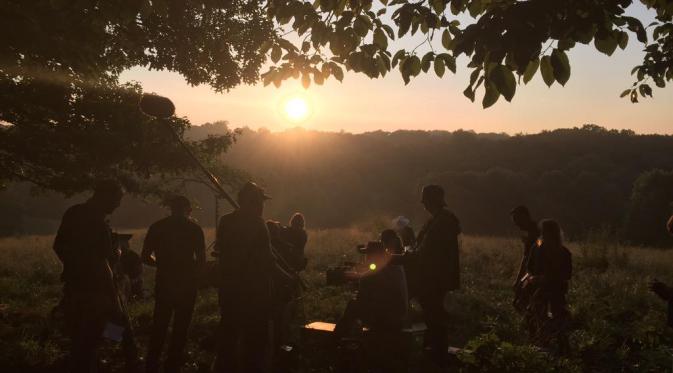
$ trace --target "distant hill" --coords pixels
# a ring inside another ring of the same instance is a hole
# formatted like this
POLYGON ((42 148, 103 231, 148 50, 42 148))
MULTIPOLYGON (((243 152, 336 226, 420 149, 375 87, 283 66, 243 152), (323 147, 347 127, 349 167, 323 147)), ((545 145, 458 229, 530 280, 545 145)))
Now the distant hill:
MULTIPOLYGON (((424 183, 437 183, 445 186, 449 207, 461 218, 465 232, 498 235, 513 232, 507 212, 515 205, 527 204, 536 217, 556 217, 570 236, 584 235, 587 231, 605 226, 616 228, 625 220, 634 181, 644 172, 655 169, 670 171, 673 166, 673 136, 639 135, 630 130, 616 131, 593 125, 586 125, 580 128, 560 129, 528 135, 480 134, 469 131, 380 131, 356 134, 294 129, 276 133, 263 130, 242 129, 237 142, 222 159, 227 165, 242 169, 265 186, 274 199, 268 205, 267 216, 285 221, 293 211, 303 211, 312 227, 348 226, 380 217, 385 221, 400 214, 410 216, 418 229, 425 215, 419 202, 419 190, 424 183)), ((155 207, 148 208, 136 201, 130 201, 119 213, 129 226, 145 225, 164 212, 155 207)), ((13 203, 14 212, 25 220, 56 218, 64 210, 61 202, 45 209, 24 203, 19 206, 13 203)), ((192 195, 205 208, 197 216, 206 224, 212 224, 212 196, 203 190, 196 190, 192 195)), ((192 128, 189 137, 200 138, 226 130, 226 121, 192 128)), ((0 194, 0 207, 16 202, 15 189, 0 194)))

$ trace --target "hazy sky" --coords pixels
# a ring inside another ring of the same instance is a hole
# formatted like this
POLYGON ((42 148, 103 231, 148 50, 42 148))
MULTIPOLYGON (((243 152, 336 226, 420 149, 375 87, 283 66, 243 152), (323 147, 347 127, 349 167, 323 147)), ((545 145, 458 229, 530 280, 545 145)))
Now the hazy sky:
MULTIPOLYGON (((596 51, 593 45, 576 47, 569 54, 572 72, 570 80, 564 88, 556 83, 550 89, 544 84, 539 74, 527 85, 518 86, 516 95, 510 104, 502 98, 490 109, 481 109, 482 91, 478 91, 474 104, 461 94, 468 84, 470 71, 465 67, 466 59, 459 59, 457 75, 447 72, 442 79, 438 78, 431 68, 428 74, 422 74, 405 87, 398 70, 393 71, 382 79, 373 79, 354 73, 346 73, 343 84, 331 78, 322 86, 313 85, 305 91, 296 80, 287 81, 278 89, 272 86, 240 86, 228 92, 217 94, 206 86, 190 87, 179 74, 135 69, 123 73, 122 80, 139 81, 145 90, 170 97, 176 104, 178 115, 188 117, 194 125, 223 119, 229 121, 233 127, 267 128, 271 130, 281 130, 299 125, 306 128, 333 131, 361 132, 374 130, 419 129, 470 129, 480 132, 532 133, 546 129, 577 126, 588 122, 611 128, 629 128, 641 133, 658 133, 673 134, 673 85, 663 89, 654 88, 654 99, 641 99, 640 104, 631 104, 627 98, 619 99, 619 94, 634 82, 629 71, 642 60, 642 46, 631 33, 629 47, 624 51, 618 49, 611 58, 596 51), (299 124, 289 121, 283 111, 284 103, 296 94, 308 99, 312 114, 308 119, 299 124)), ((639 5, 630 11, 643 20, 645 25, 649 24, 651 13, 639 5)), ((400 45, 413 48, 415 40, 400 45)))

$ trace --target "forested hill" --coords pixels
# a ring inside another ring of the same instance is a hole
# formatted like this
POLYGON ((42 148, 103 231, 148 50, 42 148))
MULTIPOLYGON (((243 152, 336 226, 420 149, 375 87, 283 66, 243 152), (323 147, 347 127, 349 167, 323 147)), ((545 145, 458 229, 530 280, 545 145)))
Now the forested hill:
MULTIPOLYGON (((448 205, 461 220, 465 232, 496 235, 513 233, 507 212, 516 204, 527 204, 536 217, 553 217, 559 220, 569 235, 579 236, 596 229, 618 229, 622 237, 634 240, 667 243, 663 228, 664 217, 670 213, 673 194, 673 136, 638 135, 630 131, 613 131, 592 124, 579 128, 554 130, 531 135, 477 134, 467 131, 418 131, 374 132, 359 134, 322 132, 298 129, 276 133, 243 129, 236 143, 223 160, 229 165, 242 169, 265 186, 274 199, 269 202, 267 216, 285 221, 293 211, 303 211, 312 227, 347 226, 371 221, 375 218, 389 219, 401 214, 411 217, 415 226, 419 227, 425 215, 419 202, 421 185, 436 182, 446 188, 448 205)), ((140 210, 138 202, 128 204, 119 214, 133 217, 133 226, 160 215, 155 209, 140 210)), ((204 207, 201 216, 204 224, 212 224, 211 196, 198 192, 196 198, 204 207)), ((223 130, 222 122, 194 128, 191 136, 198 137, 223 130)), ((8 193, 3 193, 1 204, 7 204, 8 193)))

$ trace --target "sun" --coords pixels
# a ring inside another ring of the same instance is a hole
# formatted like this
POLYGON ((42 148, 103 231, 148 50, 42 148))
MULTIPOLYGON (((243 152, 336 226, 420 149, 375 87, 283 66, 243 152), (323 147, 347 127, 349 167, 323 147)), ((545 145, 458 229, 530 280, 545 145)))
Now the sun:
POLYGON ((285 115, 290 121, 295 122, 301 122, 307 119, 310 114, 310 107, 308 102, 305 98, 296 96, 288 99, 284 106, 284 111, 285 115))

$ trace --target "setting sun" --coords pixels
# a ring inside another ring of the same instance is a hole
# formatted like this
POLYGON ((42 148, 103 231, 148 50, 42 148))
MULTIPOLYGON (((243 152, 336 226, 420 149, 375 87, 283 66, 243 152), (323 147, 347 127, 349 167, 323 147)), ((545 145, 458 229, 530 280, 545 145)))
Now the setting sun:
POLYGON ((310 108, 307 100, 301 97, 292 97, 286 102, 284 106, 284 110, 285 114, 290 121, 295 122, 300 122, 307 119, 310 113, 310 108))

